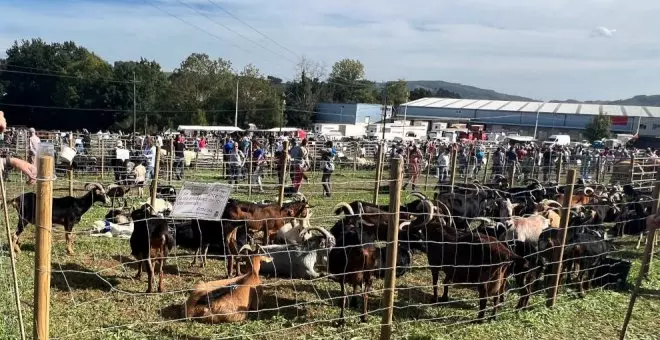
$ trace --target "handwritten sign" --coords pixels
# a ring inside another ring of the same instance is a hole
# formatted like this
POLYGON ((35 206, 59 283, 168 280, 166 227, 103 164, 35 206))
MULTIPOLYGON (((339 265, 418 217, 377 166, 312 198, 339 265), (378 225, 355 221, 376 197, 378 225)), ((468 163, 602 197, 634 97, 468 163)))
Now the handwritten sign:
POLYGON ((207 219, 211 220, 216 219, 220 219, 227 203, 231 192, 231 185, 220 183, 207 183, 185 182, 182 187, 177 196, 173 208, 172 217, 177 218, 186 218, 207 219))

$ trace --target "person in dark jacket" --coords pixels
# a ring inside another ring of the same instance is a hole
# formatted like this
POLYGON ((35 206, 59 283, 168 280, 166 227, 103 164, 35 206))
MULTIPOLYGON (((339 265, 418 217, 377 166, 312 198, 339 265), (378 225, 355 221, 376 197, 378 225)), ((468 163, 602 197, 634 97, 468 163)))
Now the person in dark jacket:
POLYGON ((186 150, 185 141, 185 137, 182 131, 179 136, 175 139, 174 144, 174 154, 175 158, 174 169, 175 175, 177 180, 183 180, 184 176, 185 159, 184 152, 186 150))

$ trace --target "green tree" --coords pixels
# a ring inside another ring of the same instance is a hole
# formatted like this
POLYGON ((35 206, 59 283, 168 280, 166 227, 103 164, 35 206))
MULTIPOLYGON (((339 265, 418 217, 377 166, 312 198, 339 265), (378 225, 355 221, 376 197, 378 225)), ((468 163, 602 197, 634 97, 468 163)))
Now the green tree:
POLYGON ((459 94, 446 90, 442 88, 438 88, 435 93, 434 97, 447 98, 453 98, 460 99, 461 97, 459 94))
POLYGON ((297 66, 297 75, 295 80, 287 85, 285 92, 286 94, 287 107, 286 114, 287 125, 305 128, 311 127, 314 119, 314 111, 318 103, 323 100, 330 101, 331 99, 327 85, 320 80, 324 76, 324 71, 321 65, 303 57, 297 66))
POLYGON ((332 89, 332 99, 336 102, 345 102, 349 103, 364 102, 371 103, 376 101, 376 93, 375 84, 365 79, 365 73, 364 66, 360 61, 351 59, 342 59, 334 64, 331 72, 328 78, 328 83, 332 89))
POLYGON ((396 107, 408 101, 409 94, 407 88, 407 82, 404 80, 399 80, 393 81, 386 82, 384 86, 379 93, 378 101, 382 103, 386 98, 387 105, 392 105, 396 107))
POLYGON ((611 124, 610 117, 605 115, 601 113, 593 118, 587 125, 584 131, 584 136, 591 142, 605 138, 610 138, 611 134, 610 130, 611 124))
POLYGON ((409 100, 412 101, 428 97, 433 97, 433 92, 425 88, 418 87, 411 91, 410 92, 409 100))
MULTIPOLYGON (((142 58, 139 62, 131 61, 118 61, 114 63, 113 70, 113 81, 109 86, 109 98, 112 103, 112 107, 119 110, 115 116, 115 127, 132 132, 133 124, 133 82, 135 74, 135 98, 136 110, 139 111, 136 116, 137 120, 136 125, 138 131, 144 131, 144 114, 154 112, 161 108, 161 99, 163 99, 168 85, 168 80, 160 65, 155 61, 150 61, 142 58)), ((160 117, 160 114, 155 114, 153 118, 166 118, 170 120, 171 117, 160 117)), ((162 121, 162 119, 158 119, 155 121, 162 121)))

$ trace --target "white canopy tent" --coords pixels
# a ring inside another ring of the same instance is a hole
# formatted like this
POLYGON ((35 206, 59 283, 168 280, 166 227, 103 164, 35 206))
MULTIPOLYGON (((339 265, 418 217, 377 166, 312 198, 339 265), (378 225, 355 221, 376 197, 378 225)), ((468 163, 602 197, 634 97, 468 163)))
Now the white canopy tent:
POLYGON ((198 131, 221 132, 230 132, 245 131, 237 127, 231 126, 212 126, 192 125, 181 125, 178 127, 178 131, 198 131))

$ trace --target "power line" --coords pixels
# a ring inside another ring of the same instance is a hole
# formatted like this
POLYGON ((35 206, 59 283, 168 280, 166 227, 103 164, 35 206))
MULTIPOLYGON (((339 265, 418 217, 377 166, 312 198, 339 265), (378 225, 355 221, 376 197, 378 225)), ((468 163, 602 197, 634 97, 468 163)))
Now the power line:
POLYGON ((230 41, 224 39, 215 34, 212 33, 207 30, 200 27, 182 18, 163 9, 152 2, 148 0, 142 0, 147 4, 172 17, 184 23, 205 33, 214 38, 223 42, 228 43, 237 48, 242 50, 247 53, 251 53, 249 51, 230 41))
MULTIPOLYGON (((31 72, 14 70, 0 69, 0 73, 8 73, 28 75, 43 76, 67 78, 79 80, 90 79, 98 80, 102 80, 113 83, 132 84, 134 81, 124 81, 106 78, 104 77, 88 77, 71 75, 47 73, 31 72)), ((12 65, 7 65, 4 67, 8 66, 15 67, 12 65)))
POLYGON ((281 44, 260 31, 241 19, 218 4, 211 0, 207 0, 210 4, 221 10, 232 17, 238 21, 251 29, 255 32, 261 35, 261 36, 277 45, 283 49, 286 50, 294 55, 294 56, 299 57, 297 53, 281 44))
POLYGON ((281 54, 277 52, 272 50, 265 46, 253 40, 238 32, 224 24, 219 22, 211 17, 205 13, 200 11, 192 6, 180 0, 177 0, 178 2, 192 10, 198 14, 203 16, 214 23, 237 35, 246 40, 261 48, 274 54, 290 62, 295 62, 281 54))

